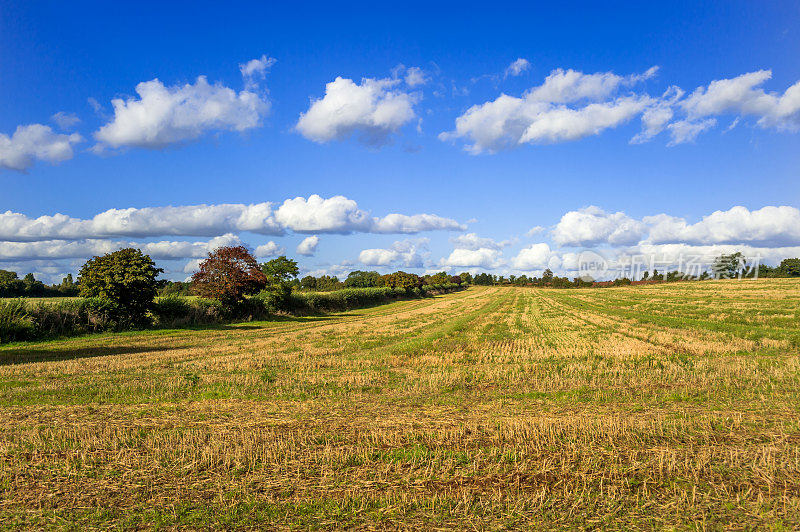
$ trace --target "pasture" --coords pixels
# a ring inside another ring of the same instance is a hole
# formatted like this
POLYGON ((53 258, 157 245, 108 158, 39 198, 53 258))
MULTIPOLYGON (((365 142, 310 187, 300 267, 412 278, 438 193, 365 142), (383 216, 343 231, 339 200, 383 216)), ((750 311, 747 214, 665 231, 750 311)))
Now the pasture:
POLYGON ((396 302, 363 310, 191 330, 160 330, 102 335, 0 347, 0 520, 7 527, 105 528, 184 527, 529 529, 553 527, 663 528, 798 528, 800 518, 800 281, 768 280, 690 282, 602 289, 563 290, 482 286, 433 298, 396 302))

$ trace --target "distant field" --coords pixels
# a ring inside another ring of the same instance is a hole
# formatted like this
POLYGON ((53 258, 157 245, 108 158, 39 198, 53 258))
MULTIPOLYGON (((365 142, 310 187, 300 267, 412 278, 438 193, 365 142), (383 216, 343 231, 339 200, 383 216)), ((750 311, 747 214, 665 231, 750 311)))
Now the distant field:
POLYGON ((112 334, 43 343, 0 347, 0 521, 8 527, 112 528, 175 527, 536 529, 546 527, 798 529, 800 516, 800 280, 716 281, 577 290, 490 287, 333 315, 248 323, 209 329, 112 334))
POLYGON ((80 297, 44 297, 42 298, 0 298, 0 302, 17 301, 21 299, 25 301, 29 304, 35 305, 40 303, 45 304, 50 304, 69 301, 73 301, 81 299, 80 297))

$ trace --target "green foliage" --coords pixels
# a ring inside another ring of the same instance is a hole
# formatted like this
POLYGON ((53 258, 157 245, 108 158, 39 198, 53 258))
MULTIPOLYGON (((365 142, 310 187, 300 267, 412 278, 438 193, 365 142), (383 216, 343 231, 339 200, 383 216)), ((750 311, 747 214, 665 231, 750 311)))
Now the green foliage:
POLYGON ((187 296, 191 294, 191 282, 172 281, 168 281, 159 291, 159 296, 169 296, 174 295, 187 296))
POLYGON ((112 314, 112 319, 122 326, 142 326, 148 324, 147 313, 151 308, 160 284, 155 278, 164 270, 157 268, 151 258, 137 249, 128 248, 91 259, 80 269, 79 283, 81 296, 89 298, 99 298, 109 302, 109 310, 112 314))
POLYGON ((784 274, 791 277, 800 277, 800 258, 787 258, 782 261, 779 266, 779 270, 784 274))
POLYGON ((712 271, 716 279, 729 279, 737 277, 744 268, 745 270, 745 258, 741 251, 727 255, 723 254, 716 258, 712 266, 712 271))
POLYGON ((394 288, 402 288, 408 290, 423 286, 423 281, 419 276, 401 271, 400 271, 385 275, 381 277, 383 285, 394 288))
POLYGON ((379 273, 375 271, 364 271, 356 270, 349 273, 344 283, 345 287, 350 288, 364 288, 381 286, 381 277, 379 273))
POLYGON ((289 281, 298 276, 299 269, 296 261, 285 256, 281 256, 264 263, 260 266, 262 271, 266 277, 268 286, 273 286, 280 285, 289 281))

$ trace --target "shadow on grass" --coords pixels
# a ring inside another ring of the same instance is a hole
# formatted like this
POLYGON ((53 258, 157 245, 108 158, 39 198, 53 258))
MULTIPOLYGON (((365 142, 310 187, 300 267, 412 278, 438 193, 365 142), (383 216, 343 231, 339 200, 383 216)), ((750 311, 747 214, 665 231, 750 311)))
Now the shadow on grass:
POLYGON ((81 347, 71 348, 59 346, 48 347, 24 347, 17 349, 10 349, 0 352, 0 366, 40 362, 68 360, 103 356, 133 354, 149 352, 160 352, 180 349, 185 346, 148 346, 140 345, 118 346, 102 346, 81 347))

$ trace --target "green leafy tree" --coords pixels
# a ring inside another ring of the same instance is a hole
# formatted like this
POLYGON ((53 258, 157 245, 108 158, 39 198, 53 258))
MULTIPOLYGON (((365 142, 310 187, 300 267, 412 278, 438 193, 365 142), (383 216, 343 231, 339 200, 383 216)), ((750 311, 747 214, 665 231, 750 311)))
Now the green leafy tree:
POLYGON ((463 284, 472 284, 473 282, 473 276, 468 272, 463 272, 458 275, 462 280, 463 284))
POLYGON ((423 283, 422 278, 414 274, 407 273, 402 271, 392 273, 382 276, 382 282, 383 286, 388 286, 394 288, 402 288, 408 290, 414 288, 421 287, 423 283))
POLYGON ((300 289, 307 290, 311 291, 316 290, 317 286, 317 278, 313 276, 309 275, 304 277, 300 280, 300 289))
POLYGON ((712 271, 716 279, 728 279, 737 277, 741 271, 745 268, 745 260, 744 255, 740 252, 729 254, 724 254, 717 257, 712 265, 712 271))
POLYGON ((160 284, 156 277, 164 270, 156 267, 152 259, 137 249, 127 248, 106 255, 93 257, 82 266, 79 276, 80 295, 84 297, 97 297, 108 301, 113 304, 112 318, 121 326, 139 326, 148 324, 147 312, 151 309, 160 284))
POLYGON ((336 276, 323 275, 317 278, 317 283, 316 289, 320 291, 330 291, 337 290, 343 288, 343 285, 336 276))
POLYGON ((261 264, 261 270, 266 277, 269 286, 280 286, 291 281, 292 279, 296 278, 299 273, 298 265, 296 261, 285 256, 281 256, 261 264))
POLYGON ((543 272, 542 277, 542 281, 544 284, 548 284, 552 282, 554 278, 554 275, 552 271, 548 268, 543 272))
POLYGON ((0 297, 16 297, 22 295, 24 292, 25 286, 22 280, 18 279, 18 276, 16 272, 5 270, 0 270, 0 297))
POLYGON ((793 277, 800 277, 800 258, 787 258, 782 261, 779 266, 780 271, 784 274, 793 277))
POLYGON ((379 273, 375 271, 364 271, 356 270, 349 273, 344 283, 345 287, 361 288, 381 286, 381 277, 379 273))

